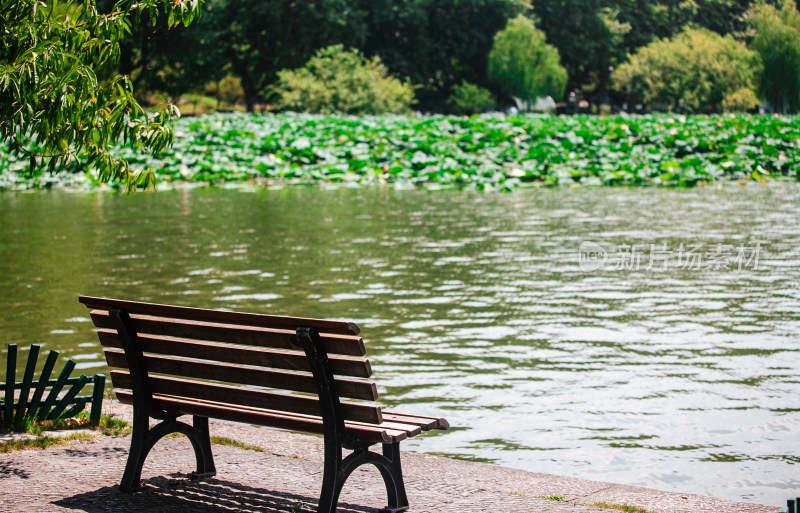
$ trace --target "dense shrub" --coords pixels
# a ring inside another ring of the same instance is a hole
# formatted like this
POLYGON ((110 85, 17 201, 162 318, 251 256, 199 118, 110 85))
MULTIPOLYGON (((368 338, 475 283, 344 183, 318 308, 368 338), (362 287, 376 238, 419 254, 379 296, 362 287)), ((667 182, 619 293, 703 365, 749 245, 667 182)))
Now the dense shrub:
POLYGON ((277 84, 272 88, 278 109, 315 113, 375 114, 384 113, 396 113, 408 111, 414 96, 414 87, 408 83, 389 76, 387 70, 378 57, 367 59, 358 50, 347 51, 339 44, 319 50, 301 69, 279 71, 277 84))
POLYGON ((707 30, 687 28, 673 38, 657 40, 641 48, 612 74, 612 87, 627 96, 631 101, 644 103, 653 110, 670 110, 699 113, 725 111, 744 111, 755 107, 759 102, 754 90, 755 82, 760 66, 758 55, 730 36, 723 37, 707 30))
POLYGON ((463 80, 459 85, 455 86, 449 99, 448 103, 453 111, 458 114, 475 114, 491 110, 495 104, 494 98, 489 90, 463 80))

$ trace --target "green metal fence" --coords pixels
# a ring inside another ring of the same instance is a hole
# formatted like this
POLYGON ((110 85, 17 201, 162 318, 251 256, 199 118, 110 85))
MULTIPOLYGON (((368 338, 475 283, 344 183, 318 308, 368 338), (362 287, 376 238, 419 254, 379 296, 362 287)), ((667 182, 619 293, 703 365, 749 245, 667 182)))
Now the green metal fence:
POLYGON ((69 377, 76 365, 74 361, 68 360, 63 368, 55 379, 51 379, 59 352, 50 350, 38 379, 34 380, 40 349, 40 345, 31 345, 22 381, 16 382, 17 352, 17 344, 9 344, 5 379, 0 384, 0 425, 22 430, 27 420, 40 421, 72 418, 91 404, 90 423, 97 424, 100 419, 105 381, 105 376, 101 374, 90 376, 69 377), (93 384, 92 395, 79 395, 87 384, 93 384))

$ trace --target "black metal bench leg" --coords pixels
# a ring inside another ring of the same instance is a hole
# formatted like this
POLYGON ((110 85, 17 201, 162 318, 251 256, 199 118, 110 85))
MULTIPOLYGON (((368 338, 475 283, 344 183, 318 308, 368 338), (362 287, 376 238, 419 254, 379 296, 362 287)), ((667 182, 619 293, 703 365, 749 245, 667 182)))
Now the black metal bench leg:
POLYGON ((335 513, 336 511, 341 490, 347 477, 342 470, 342 450, 339 441, 326 436, 324 440, 324 463, 322 488, 319 502, 317 510, 318 513, 335 513))
POLYGON ((211 449, 210 438, 208 423, 208 418, 204 417, 193 416, 193 426, 197 433, 196 437, 189 437, 194 447, 197 465, 197 470, 190 475, 194 479, 200 479, 215 476, 216 472, 211 449))
POLYGON ((140 483, 142 469, 149 449, 148 445, 149 423, 149 416, 139 408, 134 408, 134 416, 130 448, 125 469, 120 486, 122 492, 128 492, 139 487, 140 483))
POLYGON ((400 461, 399 443, 393 444, 383 444, 383 455, 369 451, 367 446, 358 447, 342 461, 340 448, 338 452, 339 460, 326 457, 325 474, 323 478, 323 487, 318 513, 332 513, 336 511, 336 507, 343 485, 355 469, 366 464, 372 464, 379 470, 386 486, 388 506, 378 511, 385 513, 399 513, 407 510, 409 506, 405 489, 400 461))
POLYGON ((187 436, 192 444, 196 457, 197 471, 190 474, 190 478, 199 479, 215 476, 216 472, 211 450, 208 426, 208 419, 204 417, 194 417, 192 427, 173 418, 167 419, 155 426, 149 428, 149 416, 138 413, 135 408, 133 430, 129 455, 125 470, 120 487, 124 493, 139 488, 143 466, 147 456, 154 445, 162 438, 171 433, 181 433, 187 436))
POLYGON ((388 506, 380 511, 383 513, 397 513, 408 510, 409 505, 403 479, 400 455, 399 443, 392 444, 383 444, 383 455, 388 461, 389 465, 377 465, 384 480, 387 490, 388 506))

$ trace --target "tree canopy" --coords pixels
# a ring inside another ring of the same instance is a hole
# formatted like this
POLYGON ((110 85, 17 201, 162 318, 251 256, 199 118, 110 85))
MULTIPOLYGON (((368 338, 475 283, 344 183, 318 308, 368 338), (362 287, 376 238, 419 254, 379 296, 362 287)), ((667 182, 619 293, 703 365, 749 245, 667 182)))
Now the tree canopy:
POLYGON ((634 102, 642 102, 657 110, 670 110, 690 112, 746 111, 759 103, 754 91, 756 75, 759 69, 758 55, 730 35, 723 37, 708 30, 688 28, 671 39, 660 39, 641 48, 612 74, 613 86, 634 102))
POLYGON ((783 113, 800 111, 800 15, 793 0, 784 0, 780 9, 763 3, 756 6, 749 19, 757 31, 751 46, 761 55, 763 70, 760 76, 759 92, 775 110, 783 113))
POLYGON ((520 99, 525 102, 534 102, 536 98, 550 96, 559 98, 563 95, 567 80, 567 71, 561 66, 558 52, 553 46, 546 44, 544 33, 536 29, 532 21, 524 16, 518 16, 508 22, 507 27, 496 35, 488 60, 488 74, 489 78, 500 82, 507 93, 520 99))
POLYGON ((346 50, 340 45, 334 45, 320 50, 301 68, 293 70, 283 70, 278 73, 278 81, 273 90, 277 97, 277 104, 279 108, 308 112, 323 113, 367 114, 394 113, 409 111, 413 95, 413 86, 388 75, 386 68, 377 57, 368 60, 357 50, 346 50))
POLYGON ((136 148, 157 152, 172 143, 173 135, 168 123, 171 117, 179 113, 173 105, 165 105, 152 116, 142 109, 134 96, 130 77, 112 72, 105 78, 102 71, 115 69, 120 56, 120 43, 147 13, 153 20, 158 10, 163 10, 169 27, 191 23, 198 12, 198 0, 169 1, 149 0, 119 0, 108 14, 101 14, 93 1, 60 5, 54 0, 48 3, 37 0, 0 0, 0 141, 8 144, 17 155, 29 160, 31 172, 44 168, 54 171, 63 169, 81 153, 87 163, 98 170, 101 181, 117 180, 127 184, 128 189, 153 184, 153 171, 143 170, 132 171, 127 161, 112 155, 108 147, 121 139, 136 148))

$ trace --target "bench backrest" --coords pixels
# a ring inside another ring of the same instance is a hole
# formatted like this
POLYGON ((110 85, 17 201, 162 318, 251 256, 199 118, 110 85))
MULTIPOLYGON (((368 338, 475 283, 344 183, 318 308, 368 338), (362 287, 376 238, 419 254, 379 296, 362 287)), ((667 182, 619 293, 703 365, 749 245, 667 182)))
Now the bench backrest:
MULTIPOLYGON (((378 397, 375 383, 368 379, 372 373, 358 326, 347 322, 200 309, 84 296, 78 299, 89 308, 109 365, 112 382, 121 400, 131 399, 132 380, 117 323, 110 313, 113 308, 128 313, 149 377, 150 392, 168 396, 317 416, 322 415, 317 390, 307 357, 297 342, 296 328, 309 327, 317 330, 328 357, 328 363, 335 380, 335 388, 341 398, 375 401, 378 397)), ((380 408, 376 404, 342 400, 340 409, 345 420, 373 423, 383 422, 380 408)))

